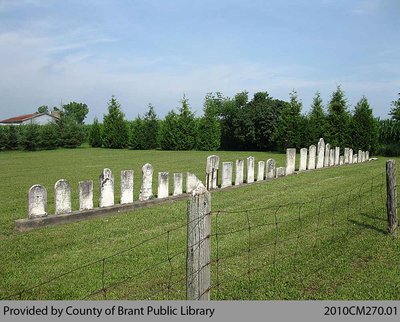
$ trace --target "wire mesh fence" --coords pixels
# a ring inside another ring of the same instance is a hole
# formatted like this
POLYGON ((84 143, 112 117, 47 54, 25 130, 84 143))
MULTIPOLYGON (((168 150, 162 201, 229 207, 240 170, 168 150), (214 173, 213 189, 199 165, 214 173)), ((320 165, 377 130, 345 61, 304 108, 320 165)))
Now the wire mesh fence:
MULTIPOLYGON (((371 178, 355 188, 305 202, 295 202, 283 205, 238 211, 213 210, 205 215, 211 218, 211 234, 198 241, 198 245, 188 245, 187 237, 191 232, 187 229, 199 229, 192 221, 180 224, 175 227, 141 241, 129 248, 67 271, 31 287, 3 297, 3 299, 25 300, 36 299, 82 299, 86 300, 137 299, 164 300, 185 299, 188 276, 186 259, 188 246, 201 246, 207 238, 211 244, 210 260, 205 264, 211 268, 211 282, 207 289, 211 294, 211 299, 273 299, 313 297, 316 289, 323 286, 314 284, 328 274, 331 267, 341 265, 342 252, 346 252, 346 242, 358 234, 371 230, 381 234, 385 232, 386 215, 385 211, 385 179, 383 174, 371 178)), ((199 271, 193 271, 189 274, 195 275, 199 271)), ((204 269, 204 265, 198 269, 204 269)))

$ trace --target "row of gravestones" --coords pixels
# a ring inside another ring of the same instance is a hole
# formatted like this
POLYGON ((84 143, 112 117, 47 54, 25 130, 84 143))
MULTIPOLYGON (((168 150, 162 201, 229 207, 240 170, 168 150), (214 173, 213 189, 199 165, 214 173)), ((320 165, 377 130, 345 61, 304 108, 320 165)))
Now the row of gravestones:
MULTIPOLYGON (((308 149, 303 147, 300 151, 300 160, 299 171, 310 170, 326 167, 363 162, 369 160, 369 152, 359 150, 357 154, 353 154, 352 148, 344 148, 344 154, 340 156, 340 148, 336 146, 333 150, 328 142, 326 145, 322 137, 318 142, 318 146, 312 145, 308 149)), ((260 160, 258 163, 257 181, 267 180, 295 173, 296 149, 287 149, 286 158, 286 167, 276 167, 276 163, 274 159, 269 159, 265 162, 260 160)), ((206 187, 208 190, 215 189, 219 187, 218 181, 219 157, 215 155, 207 157, 206 174, 206 187)), ((222 181, 220 187, 223 188, 233 185, 233 162, 222 162, 222 181)), ((235 178, 234 185, 239 185, 244 183, 244 160, 236 160, 235 169, 235 178)), ((251 156, 246 159, 247 163, 247 183, 253 183, 255 180, 255 158, 251 156)))
MULTIPOLYGON (((358 150, 357 154, 353 154, 353 149, 345 147, 343 155, 340 155, 340 147, 331 148, 330 143, 325 143, 323 137, 318 141, 318 146, 312 145, 308 149, 303 147, 300 151, 300 160, 299 171, 310 170, 346 164, 361 163, 369 160, 369 151, 358 150)), ((288 175, 294 173, 295 169, 295 165, 296 149, 287 149, 286 166, 286 174, 288 175)))
MULTIPOLYGON (((47 216, 47 191, 44 186, 36 184, 31 187, 28 192, 28 218, 33 219, 47 216)), ((55 215, 72 213, 71 191, 71 187, 68 181, 64 179, 60 179, 55 184, 54 191, 55 215)), ((109 207, 114 205, 114 177, 110 169, 105 168, 100 176, 100 188, 99 207, 109 207)), ((120 185, 120 204, 126 204, 133 203, 133 192, 134 170, 121 170, 120 185)), ((93 194, 93 180, 78 182, 79 211, 94 209, 93 194)), ((152 186, 153 182, 153 166, 147 162, 142 168, 142 183, 138 201, 146 201, 154 198, 152 186)), ((160 199, 169 197, 169 172, 158 172, 158 183, 157 198, 160 199)), ((177 196, 183 194, 183 173, 173 173, 173 188, 174 186, 173 196, 177 196)), ((192 173, 187 173, 186 182, 186 192, 191 193, 196 189, 200 182, 198 178, 192 173)))

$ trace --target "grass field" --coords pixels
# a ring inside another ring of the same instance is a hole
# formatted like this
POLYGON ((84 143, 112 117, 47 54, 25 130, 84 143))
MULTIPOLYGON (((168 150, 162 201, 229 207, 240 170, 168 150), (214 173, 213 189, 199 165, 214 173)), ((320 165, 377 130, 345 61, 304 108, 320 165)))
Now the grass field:
MULTIPOLYGON (((212 266, 213 285, 212 298, 229 299, 400 299, 400 276, 399 272, 400 246, 398 240, 385 234, 384 174, 385 158, 374 162, 338 167, 303 173, 249 186, 212 193, 212 210, 228 211, 213 217, 212 258, 222 259, 212 266), (276 214, 279 218, 279 240, 285 241, 277 247, 268 247, 277 237, 277 231, 273 221, 276 214), (287 204, 278 211, 273 207, 287 204), (246 229, 250 222, 252 227, 250 233, 246 229), (341 196, 329 197, 345 191, 341 196)), ((206 158, 211 152, 134 151, 81 148, 80 149, 31 152, 0 152, 1 185, 0 228, 0 297, 7 297, 73 269, 94 262, 85 268, 64 276, 22 295, 22 299, 79 299, 104 286, 108 288, 107 298, 130 299, 160 298, 185 299, 184 276, 185 268, 186 200, 106 217, 19 233, 13 231, 14 220, 27 217, 27 192, 30 186, 37 183, 44 185, 49 193, 49 213, 53 212, 53 186, 57 180, 63 178, 69 180, 73 189, 73 208, 77 209, 77 181, 92 179, 95 184, 95 200, 98 200, 98 177, 104 167, 109 167, 114 173, 116 185, 116 202, 119 194, 119 170, 132 168, 135 172, 134 194, 137 200, 140 188, 141 166, 148 162, 154 166, 155 178, 158 171, 181 172, 194 172, 202 181, 204 177, 206 158), (149 239, 139 246, 134 246, 149 239)), ((252 155, 257 161, 275 157, 279 166, 284 166, 285 155, 257 152, 231 152, 217 151, 221 161, 232 161, 252 155)), ((95 293, 91 299, 103 299, 105 294, 95 293)))

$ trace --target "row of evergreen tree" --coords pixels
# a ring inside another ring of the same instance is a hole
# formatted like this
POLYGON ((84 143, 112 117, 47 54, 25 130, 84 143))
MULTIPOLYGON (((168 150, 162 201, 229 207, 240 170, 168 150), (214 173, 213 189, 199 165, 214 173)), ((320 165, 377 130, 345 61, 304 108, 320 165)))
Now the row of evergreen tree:
POLYGON ((375 117, 366 97, 362 97, 351 112, 343 89, 339 85, 332 94, 325 107, 319 92, 315 94, 309 114, 302 114, 302 103, 295 91, 291 92, 289 102, 273 98, 266 92, 257 92, 250 101, 247 92, 238 93, 232 98, 224 97, 221 93, 207 94, 204 101, 203 116, 196 118, 189 105, 188 99, 184 96, 178 111, 171 110, 164 119, 159 119, 152 104, 143 117, 139 116, 132 121, 127 121, 116 98, 112 97, 108 105, 108 112, 104 117, 101 125, 96 118, 90 130, 89 140, 92 147, 177 150, 228 150, 283 151, 289 147, 300 148, 315 144, 321 136, 333 146, 348 147, 376 152, 379 147, 381 122, 375 117))

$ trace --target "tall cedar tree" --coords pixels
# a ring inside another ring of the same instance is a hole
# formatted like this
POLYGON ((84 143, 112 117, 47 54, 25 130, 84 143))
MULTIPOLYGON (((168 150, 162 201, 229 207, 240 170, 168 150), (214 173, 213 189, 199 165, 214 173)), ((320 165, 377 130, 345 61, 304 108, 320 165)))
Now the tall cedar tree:
POLYGON ((32 151, 37 149, 39 146, 39 125, 33 124, 29 124, 22 127, 21 128, 22 132, 21 145, 22 146, 24 150, 32 151))
POLYGON ((353 149, 359 150, 357 149, 372 151, 370 152, 376 151, 378 143, 378 127, 377 120, 374 118, 372 109, 369 105, 368 101, 366 97, 362 97, 355 107, 354 113, 351 119, 351 137, 352 145, 353 149))
POLYGON ((102 141, 104 146, 110 148, 124 148, 128 146, 129 135, 128 134, 128 127, 125 118, 124 114, 121 110, 120 104, 117 100, 113 95, 110 100, 108 104, 108 114, 103 116, 103 128, 104 128, 102 141))
POLYGON ((300 129, 302 103, 298 99, 297 93, 293 90, 290 94, 290 102, 282 111, 276 134, 276 140, 279 150, 283 151, 288 148, 294 148, 299 147, 301 138, 301 127, 300 129))
POLYGON ((102 135, 101 126, 98 121, 97 117, 95 117, 92 125, 90 129, 89 136, 89 143, 91 146, 92 147, 101 147, 102 145, 102 135))
POLYGON ((39 144, 41 149, 49 150, 57 148, 57 147, 59 143, 59 135, 58 128, 56 124, 51 123, 49 124, 40 126, 39 132, 40 142, 39 144))
POLYGON ((161 125, 161 131, 160 142, 162 150, 178 150, 179 140, 180 136, 176 130, 178 127, 179 120, 179 116, 175 111, 170 111, 166 116, 164 120, 161 125))
POLYGON ((218 114, 220 113, 223 98, 221 93, 216 93, 214 96, 212 93, 208 93, 205 98, 203 110, 204 114, 198 121, 197 149, 200 150, 212 151, 216 150, 220 147, 221 141, 221 129, 220 122, 218 118, 218 114))
POLYGON ((76 119, 72 116, 61 113, 61 116, 57 123, 59 130, 60 135, 59 146, 67 148, 75 148, 79 146, 84 142, 85 138, 85 132, 82 125, 77 123, 76 119))
POLYGON ((400 93, 398 93, 399 97, 397 100, 392 101, 391 106, 392 106, 390 111, 389 114, 390 115, 392 120, 400 122, 400 93))
POLYGON ((158 140, 159 134, 159 120, 152 104, 150 102, 148 106, 148 110, 145 114, 143 120, 143 133, 144 137, 143 144, 143 149, 154 149, 158 148, 159 144, 158 140))
POLYGON ((7 140, 7 149, 10 150, 15 150, 19 148, 20 135, 16 127, 17 126, 10 126, 8 127, 7 140))
POLYGON ((307 146, 312 145, 312 144, 316 145, 320 138, 326 138, 327 124, 327 116, 325 112, 322 99, 319 92, 316 92, 311 106, 311 110, 308 116, 308 122, 307 126, 308 130, 308 136, 309 134, 307 146))
POLYGON ((141 150, 145 149, 147 145, 146 141, 144 120, 138 115, 133 121, 129 123, 130 127, 129 146, 129 148, 137 150, 141 150))
POLYGON ((329 143, 333 147, 339 146, 343 150, 350 142, 349 128, 350 122, 350 115, 347 104, 347 100, 343 91, 339 85, 336 90, 332 94, 331 99, 328 105, 328 110, 327 123, 328 125, 327 138, 326 142, 329 143))

